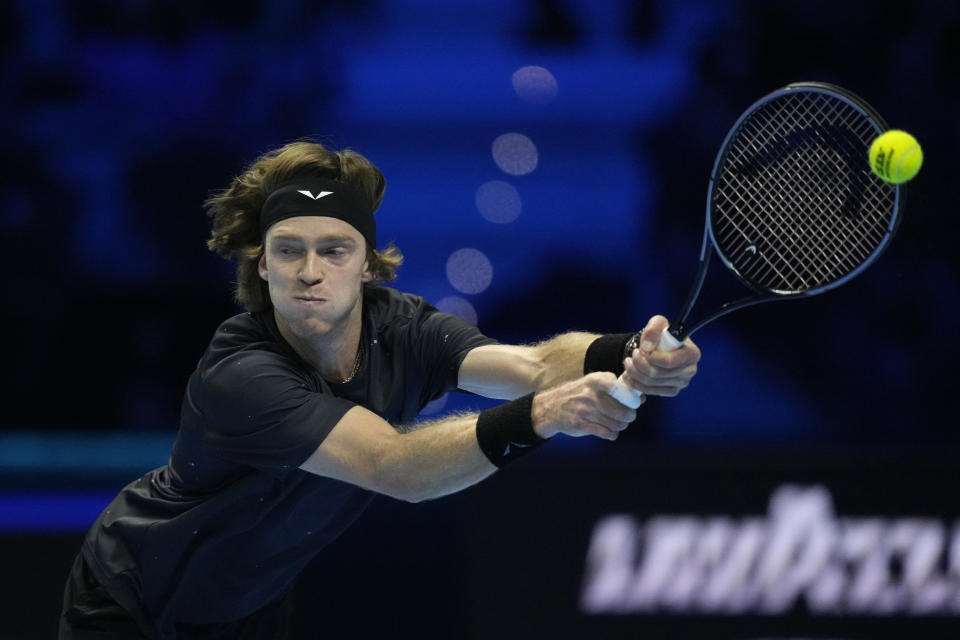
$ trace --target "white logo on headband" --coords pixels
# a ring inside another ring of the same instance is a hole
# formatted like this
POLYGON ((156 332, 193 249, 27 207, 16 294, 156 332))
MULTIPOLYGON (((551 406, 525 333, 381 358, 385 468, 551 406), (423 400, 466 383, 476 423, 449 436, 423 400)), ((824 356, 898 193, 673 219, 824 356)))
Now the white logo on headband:
POLYGON ((307 190, 298 190, 298 193, 302 194, 314 200, 317 200, 333 193, 329 191, 321 191, 318 195, 314 196, 311 191, 307 190))

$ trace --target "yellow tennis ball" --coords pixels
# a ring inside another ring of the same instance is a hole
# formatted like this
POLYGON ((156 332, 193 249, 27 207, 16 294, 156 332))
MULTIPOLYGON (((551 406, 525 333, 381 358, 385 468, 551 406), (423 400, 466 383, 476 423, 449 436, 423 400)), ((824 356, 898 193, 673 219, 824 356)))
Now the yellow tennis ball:
POLYGON ((869 149, 869 161, 871 169, 875 175, 888 182, 898 184, 905 182, 913 178, 920 170, 923 160, 923 152, 917 140, 910 134, 901 130, 889 130, 873 140, 869 149))

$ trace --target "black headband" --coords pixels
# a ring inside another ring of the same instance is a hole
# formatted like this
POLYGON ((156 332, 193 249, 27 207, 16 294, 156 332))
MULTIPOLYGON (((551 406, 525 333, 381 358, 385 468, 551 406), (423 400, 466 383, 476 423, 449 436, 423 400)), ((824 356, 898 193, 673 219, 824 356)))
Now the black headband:
POLYGON ((314 177, 309 177, 284 183, 271 192, 261 210, 260 221, 261 234, 264 239, 267 231, 273 224, 288 218, 300 216, 323 216, 343 220, 358 230, 365 239, 370 249, 376 249, 376 226, 373 214, 373 205, 359 192, 336 180, 314 177))

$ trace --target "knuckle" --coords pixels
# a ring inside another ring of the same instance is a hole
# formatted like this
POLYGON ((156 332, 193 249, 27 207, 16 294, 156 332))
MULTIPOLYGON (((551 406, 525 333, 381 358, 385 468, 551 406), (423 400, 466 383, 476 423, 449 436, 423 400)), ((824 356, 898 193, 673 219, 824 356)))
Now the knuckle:
POLYGON ((608 384, 611 385, 616 381, 616 377, 612 372, 604 371, 599 372, 593 372, 586 377, 588 381, 595 385, 604 385, 608 384))
POLYGON ((646 368, 642 369, 638 368, 632 377, 636 380, 641 382, 646 383, 651 379, 651 371, 646 368))
POLYGON ((643 390, 641 387, 645 386, 646 382, 642 378, 638 377, 631 377, 629 381, 630 382, 630 386, 636 389, 643 390))

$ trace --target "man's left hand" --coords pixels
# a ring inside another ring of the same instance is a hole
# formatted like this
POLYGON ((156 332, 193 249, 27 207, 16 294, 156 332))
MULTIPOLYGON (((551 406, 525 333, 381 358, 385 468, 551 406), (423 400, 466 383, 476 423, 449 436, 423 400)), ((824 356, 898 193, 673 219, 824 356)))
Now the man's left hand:
POLYGON ((657 349, 662 332, 668 328, 670 322, 664 317, 659 315, 651 318, 641 334, 640 347, 625 359, 624 382, 646 394, 667 397, 674 397, 688 385, 697 371, 697 364, 702 356, 700 350, 688 337, 681 348, 670 351, 664 351, 657 349))

